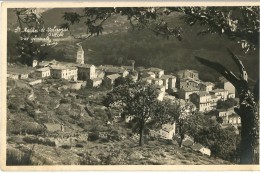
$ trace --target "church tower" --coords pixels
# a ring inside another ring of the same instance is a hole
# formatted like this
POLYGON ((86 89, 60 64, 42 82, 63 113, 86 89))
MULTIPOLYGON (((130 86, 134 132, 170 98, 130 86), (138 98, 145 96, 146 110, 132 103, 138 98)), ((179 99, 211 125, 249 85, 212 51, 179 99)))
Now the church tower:
POLYGON ((81 45, 79 43, 78 47, 79 45, 77 52, 76 63, 80 64, 84 64, 84 51, 81 45))

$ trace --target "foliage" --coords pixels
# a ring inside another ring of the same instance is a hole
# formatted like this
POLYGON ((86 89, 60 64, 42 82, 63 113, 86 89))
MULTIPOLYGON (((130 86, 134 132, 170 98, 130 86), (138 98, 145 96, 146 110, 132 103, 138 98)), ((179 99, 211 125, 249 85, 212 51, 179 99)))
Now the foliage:
POLYGON ((33 164, 31 158, 31 153, 25 153, 21 151, 13 150, 14 149, 10 150, 7 150, 6 163, 7 167, 9 165, 31 165, 33 164))
POLYGON ((95 141, 99 139, 99 132, 97 131, 93 132, 90 132, 88 135, 88 140, 91 141, 95 141))
POLYGON ((194 105, 190 103, 187 102, 181 103, 181 101, 174 101, 170 107, 169 112, 176 123, 177 124, 178 132, 180 139, 178 142, 180 147, 182 146, 182 143, 185 136, 185 134, 187 134, 189 129, 192 124, 193 123, 189 120, 194 116, 194 105))
POLYGON ((231 108, 235 106, 237 106, 238 102, 234 99, 232 98, 228 98, 228 99, 224 101, 220 100, 217 102, 217 109, 226 109, 231 108))
POLYGON ((146 123, 151 119, 153 119, 158 116, 161 115, 156 111, 158 103, 159 102, 157 98, 159 94, 158 89, 154 85, 139 81, 140 82, 133 83, 135 82, 127 83, 122 85, 122 84, 116 87, 110 92, 108 93, 103 102, 104 105, 109 108, 118 107, 122 107, 122 114, 128 116, 133 116, 134 118, 137 122, 136 124, 137 130, 140 136, 139 142, 139 146, 143 144, 143 135, 146 123))
POLYGON ((131 77, 130 76, 124 77, 120 76, 122 77, 120 77, 116 79, 115 79, 114 83, 114 87, 116 87, 120 85, 129 84, 131 84, 133 81, 131 77))
POLYGON ((26 136, 22 139, 26 142, 32 144, 40 144, 50 146, 55 146, 55 142, 50 140, 51 139, 38 138, 40 137, 32 136, 26 136))
POLYGON ((73 25, 84 19, 89 36, 102 34, 103 28, 103 24, 108 18, 117 14, 124 16, 126 16, 133 28, 139 30, 146 28, 152 31, 157 35, 161 35, 167 38, 173 36, 182 41, 181 28, 176 26, 170 26, 165 18, 172 13, 176 12, 180 12, 186 15, 182 18, 190 25, 198 24, 206 27, 200 34, 211 33, 216 33, 220 35, 226 34, 231 40, 235 40, 241 43, 243 49, 247 51, 251 48, 257 48, 259 43, 258 39, 259 29, 259 7, 250 7, 244 6, 240 7, 162 7, 150 7, 146 8, 142 7, 128 8, 85 8, 82 15, 74 12, 67 12, 63 15, 65 22, 60 26, 63 28, 69 28, 73 25))
POLYGON ((201 25, 206 26, 206 29, 200 32, 200 34, 215 33, 221 35, 225 34, 232 40, 238 41, 246 52, 250 49, 256 49, 259 44, 259 22, 260 24, 259 17, 259 7, 255 6, 254 7, 244 6, 239 7, 202 7, 180 8, 179 10, 185 13, 184 19, 188 24, 193 25, 198 22, 201 25))
POLYGON ((227 160, 233 161, 237 159, 233 157, 237 157, 236 151, 239 145, 239 141, 237 141, 237 136, 238 136, 235 132, 233 128, 229 128, 223 129, 218 125, 214 126, 212 126, 205 128, 199 130, 201 131, 198 132, 196 140, 202 144, 210 148, 211 150, 212 156, 219 157, 223 159, 229 159, 227 160))

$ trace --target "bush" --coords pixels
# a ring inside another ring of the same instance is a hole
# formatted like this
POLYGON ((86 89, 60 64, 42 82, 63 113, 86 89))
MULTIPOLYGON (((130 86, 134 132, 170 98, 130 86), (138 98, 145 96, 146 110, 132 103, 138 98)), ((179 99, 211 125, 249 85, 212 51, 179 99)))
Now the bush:
POLYGON ((8 106, 8 110, 9 108, 12 113, 18 111, 19 110, 17 105, 13 103, 9 103, 8 106))
POLYGON ((28 143, 35 144, 39 144, 49 146, 56 146, 55 142, 50 140, 51 139, 42 139, 35 136, 27 136, 23 138, 24 141, 28 143))
POLYGON ((60 100, 60 104, 66 104, 70 103, 70 100, 65 98, 63 98, 60 100))
POLYGON ((90 132, 88 135, 88 141, 95 141, 99 139, 99 132, 90 132))
POLYGON ((84 145, 80 143, 77 143, 75 146, 75 147, 82 148, 84 147, 84 145))
POLYGON ((20 151, 14 150, 12 150, 8 149, 7 151, 6 160, 6 164, 7 166, 16 165, 32 165, 31 154, 29 153, 25 153, 20 151))
POLYGON ((66 149, 71 149, 71 146, 69 145, 62 145, 61 148, 66 149))
POLYGON ((12 134, 21 134, 19 133, 26 134, 37 135, 41 134, 47 130, 42 126, 41 127, 38 123, 34 122, 18 121, 20 122, 16 121, 12 123, 11 122, 8 126, 9 129, 12 134))

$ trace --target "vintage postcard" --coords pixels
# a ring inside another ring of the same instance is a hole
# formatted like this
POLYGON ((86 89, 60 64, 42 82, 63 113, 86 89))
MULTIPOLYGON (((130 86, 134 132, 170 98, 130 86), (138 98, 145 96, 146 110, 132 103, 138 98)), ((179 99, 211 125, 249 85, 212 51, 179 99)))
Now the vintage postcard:
POLYGON ((2 16, 1 96, 1 169, 8 170, 136 170, 259 170, 259 34, 260 28, 259 3, 230 2, 226 3, 172 2, 60 2, 5 2, 1 4, 2 16))

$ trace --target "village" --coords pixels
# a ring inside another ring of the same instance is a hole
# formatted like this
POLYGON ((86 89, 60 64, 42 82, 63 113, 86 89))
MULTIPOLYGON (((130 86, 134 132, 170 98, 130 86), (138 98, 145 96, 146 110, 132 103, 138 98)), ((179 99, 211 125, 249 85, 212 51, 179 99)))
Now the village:
MULTIPOLYGON (((231 83, 221 76, 218 83, 214 83, 200 80, 198 71, 189 69, 182 70, 175 73, 165 74, 165 70, 154 67, 147 68, 141 67, 135 67, 135 62, 131 59, 128 65, 123 66, 103 65, 97 66, 85 63, 84 51, 81 45, 78 45, 78 49, 75 56, 76 56, 74 63, 57 61, 54 59, 50 61, 41 61, 33 60, 32 67, 24 68, 18 68, 12 64, 8 64, 7 75, 8 80, 18 80, 26 84, 31 87, 43 85, 48 78, 59 79, 63 79, 67 81, 67 83, 59 88, 74 90, 79 90, 83 88, 98 88, 104 85, 109 86, 112 88, 116 79, 120 77, 131 77, 135 81, 141 80, 150 83, 154 84, 158 87, 159 93, 158 100, 162 101, 163 100, 180 101, 180 103, 190 103, 194 108, 196 110, 203 113, 207 113, 214 110, 218 112, 218 116, 223 120, 221 124, 222 128, 232 126, 236 128, 238 134, 241 123, 240 117, 234 112, 234 107, 226 109, 217 109, 217 103, 219 100, 224 101, 231 98, 236 100, 235 88, 231 83)), ((44 123, 47 130, 54 132, 59 131, 64 133, 62 139, 58 138, 52 136, 55 145, 60 146, 64 144, 71 144, 71 141, 76 141, 78 136, 83 139, 87 139, 89 137, 78 133, 69 139, 65 139, 66 126, 62 123, 44 123)), ((149 135, 153 137, 172 140, 178 132, 176 127, 179 124, 174 123, 172 124, 164 124, 160 130, 150 130, 149 135)), ((182 145, 188 147, 195 151, 198 151, 209 156, 211 155, 211 150, 199 144, 194 142, 192 138, 186 135, 182 145)), ((108 138, 107 133, 100 133, 100 136, 104 138, 108 138)), ((132 117, 130 116, 125 119, 125 123, 129 123, 132 117)), ((33 99, 33 90, 31 90, 31 94, 28 96, 33 99)), ((78 95, 74 94, 75 97, 84 97, 84 95, 78 95)), ((109 119, 106 124, 114 124, 109 119)), ((9 93, 13 88, 7 87, 9 93)), ((68 97, 73 95, 73 93, 68 93, 68 97)), ((116 115, 114 116, 120 119, 120 116, 116 115)), ((114 121, 118 121, 115 117, 114 121)))

